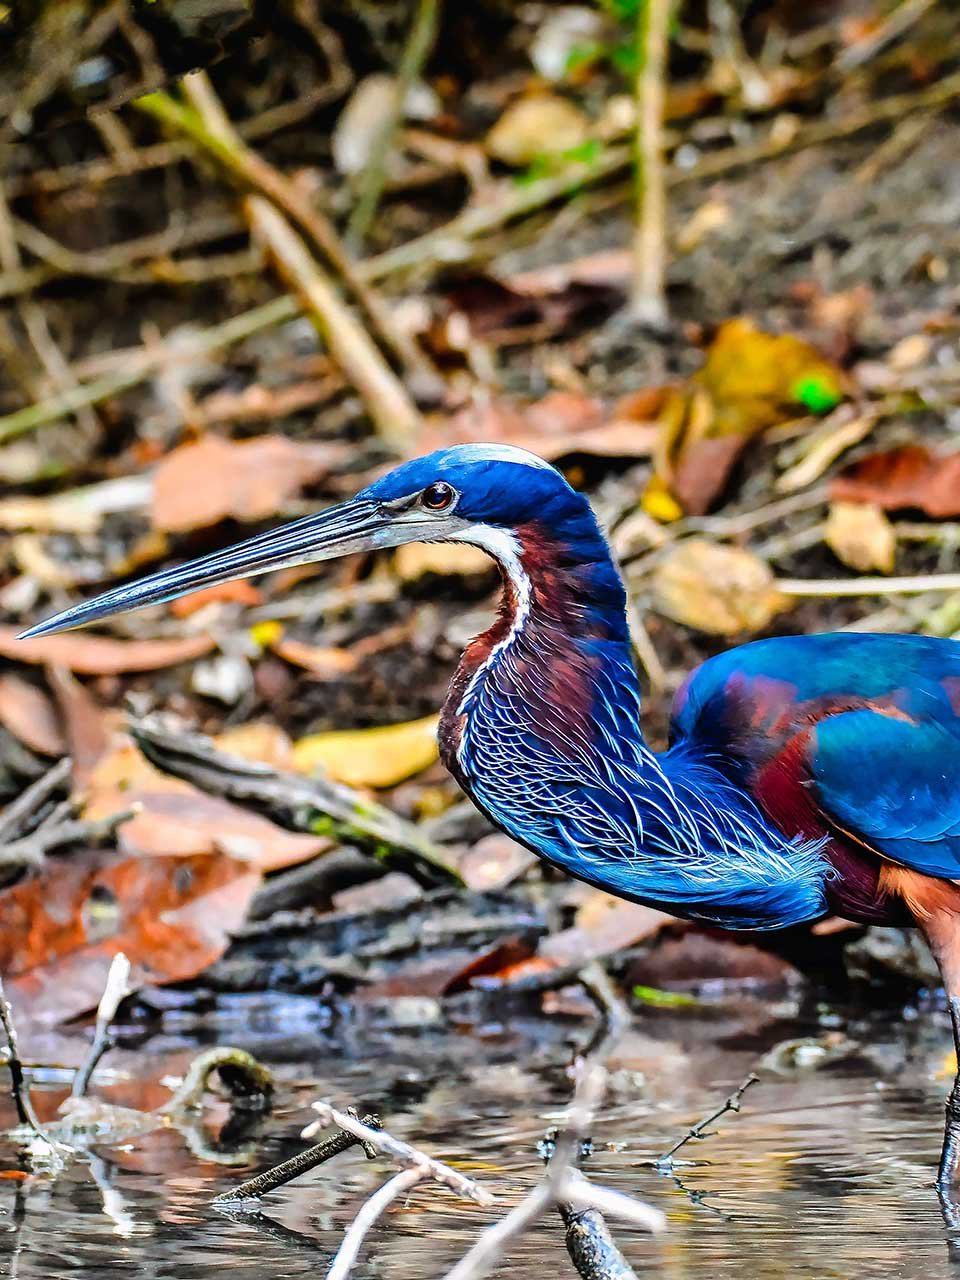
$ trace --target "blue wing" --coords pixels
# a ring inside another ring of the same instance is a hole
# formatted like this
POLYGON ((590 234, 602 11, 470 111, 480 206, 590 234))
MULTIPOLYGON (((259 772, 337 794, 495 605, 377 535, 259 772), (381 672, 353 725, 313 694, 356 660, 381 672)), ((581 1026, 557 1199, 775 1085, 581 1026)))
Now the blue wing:
POLYGON ((929 637, 840 633, 761 640, 711 659, 695 672, 679 696, 673 724, 675 738, 702 741, 728 761, 775 821, 790 830, 801 820, 842 836, 910 869, 949 879, 960 879, 960 643, 929 637))

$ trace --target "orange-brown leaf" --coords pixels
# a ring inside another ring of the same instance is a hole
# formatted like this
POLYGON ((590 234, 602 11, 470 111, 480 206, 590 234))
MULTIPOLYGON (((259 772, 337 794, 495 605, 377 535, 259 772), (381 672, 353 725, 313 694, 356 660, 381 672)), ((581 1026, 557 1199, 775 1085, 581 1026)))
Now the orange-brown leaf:
POLYGON ((42 690, 10 672, 0 676, 0 723, 17 739, 27 747, 41 755, 58 756, 65 753, 66 745, 54 706, 42 690))
POLYGON ((831 487, 831 497, 835 500, 872 503, 886 510, 918 509, 934 519, 948 519, 960 516, 960 454, 937 455, 918 443, 867 456, 835 478, 831 487))
POLYGON ((90 675, 109 675, 157 670, 195 659, 211 651, 215 643, 212 637, 205 635, 149 640, 123 640, 79 633, 43 636, 18 640, 16 628, 0 625, 0 656, 29 664, 62 666, 76 673, 90 675))

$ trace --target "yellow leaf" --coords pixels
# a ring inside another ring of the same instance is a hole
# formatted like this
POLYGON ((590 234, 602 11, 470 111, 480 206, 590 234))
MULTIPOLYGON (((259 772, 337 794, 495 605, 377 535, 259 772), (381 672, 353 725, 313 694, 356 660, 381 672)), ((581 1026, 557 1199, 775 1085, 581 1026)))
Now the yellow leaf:
POLYGON ((691 539, 679 544, 655 570, 652 581, 654 607, 662 614, 693 628, 710 634, 729 635, 760 630, 768 625, 771 619, 790 605, 789 599, 777 590, 769 567, 755 555, 742 548, 716 545, 701 539, 691 539))
POLYGON ((679 519, 684 515, 683 509, 671 493, 662 479, 656 475, 652 475, 641 498, 641 506, 644 511, 660 523, 669 523, 679 519))
POLYGON ((438 716, 432 715, 419 720, 372 729, 331 731, 306 737, 293 744, 293 768, 306 773, 320 767, 333 779, 355 787, 383 788, 392 786, 420 772, 438 758, 437 733, 438 716))
POLYGON ((844 564, 862 573, 879 572, 892 573, 895 567, 896 549, 896 533, 889 519, 880 507, 874 504, 837 501, 830 506, 824 537, 829 547, 844 564))
POLYGON ((266 620, 255 623, 250 629, 250 636, 253 643, 261 649, 269 649, 282 637, 284 629, 283 624, 275 620, 266 620))
POLYGON ((589 135, 590 122, 581 110, 567 99, 555 94, 541 93, 517 99, 506 108, 487 136, 486 145, 490 155, 506 164, 519 167, 529 164, 541 156, 567 151, 585 142, 589 135))

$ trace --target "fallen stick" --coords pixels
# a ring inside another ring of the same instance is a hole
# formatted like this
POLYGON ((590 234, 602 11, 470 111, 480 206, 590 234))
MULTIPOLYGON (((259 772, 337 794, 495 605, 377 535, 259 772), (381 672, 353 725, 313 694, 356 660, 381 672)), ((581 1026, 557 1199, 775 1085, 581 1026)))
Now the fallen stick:
POLYGON ((388 307, 371 288, 371 280, 362 274, 345 249, 334 227, 288 178, 243 142, 223 108, 205 71, 186 76, 182 82, 191 106, 186 107, 164 92, 145 95, 133 105, 184 133, 218 161, 234 177, 269 200, 307 234, 359 302, 388 347, 395 353, 409 376, 421 384, 425 393, 437 397, 443 392, 443 383, 412 337, 397 325, 388 307))
MULTIPOLYGON (((237 1209, 247 1212, 251 1206, 260 1202, 265 1195, 355 1146, 361 1146, 369 1159, 376 1154, 375 1149, 353 1133, 342 1130, 326 1141, 316 1145, 242 1183, 238 1186, 216 1196, 210 1203, 225 1209, 237 1209)), ((372 1129, 379 1126, 378 1116, 368 1115, 363 1117, 363 1123, 372 1129)))
POLYGON ((105 986, 97 1011, 94 1038, 84 1061, 74 1078, 70 1094, 75 1098, 81 1098, 86 1096, 93 1073, 102 1058, 116 1044, 111 1029, 120 1002, 134 990, 129 984, 131 965, 124 952, 118 952, 113 958, 109 969, 105 986))
POLYGON ((665 289, 666 250, 665 245, 666 200, 662 141, 668 37, 671 0, 643 0, 637 7, 635 107, 635 177, 636 201, 631 298, 630 306, 632 318, 640 324, 663 328, 667 320, 665 289))
POLYGON ((637 1280, 636 1274, 622 1256, 611 1235, 603 1217, 596 1209, 576 1210, 567 1202, 558 1201, 557 1208, 565 1229, 565 1243, 572 1262, 583 1280, 637 1280))
POLYGON ((436 883, 439 871, 444 881, 460 881, 454 855, 422 834, 416 826, 344 785, 317 777, 304 777, 224 753, 205 736, 173 727, 162 717, 153 715, 130 721, 130 732, 146 757, 161 770, 196 784, 202 791, 265 808, 275 820, 289 829, 317 832, 332 825, 340 835, 383 853, 384 848, 400 853, 436 883))
POLYGON ((11 1095, 20 1124, 32 1130, 37 1137, 45 1143, 49 1142, 36 1115, 25 1079, 19 1051, 18 1039, 10 1005, 6 998, 1 978, 0 981, 0 1023, 6 1039, 8 1051, 6 1062, 11 1078, 11 1095))
POLYGON ((386 364, 373 342, 308 251, 303 241, 280 212, 262 196, 249 195, 244 202, 253 237, 266 249, 287 286, 298 296, 326 343, 333 358, 364 401, 379 435, 391 450, 401 455, 410 451, 423 424, 419 413, 400 382, 386 364))
POLYGON ((331 1123, 406 1169, 416 1169, 421 1175, 446 1187, 457 1195, 483 1205, 494 1204, 494 1196, 479 1184, 446 1164, 429 1156, 381 1128, 373 1128, 355 1115, 341 1111, 324 1101, 318 1101, 311 1104, 319 1118, 303 1130, 302 1136, 309 1138, 331 1123))
POLYGON ((416 1166, 399 1171, 366 1200, 345 1234, 339 1249, 327 1274, 326 1280, 346 1280, 356 1260, 365 1237, 393 1201, 430 1177, 416 1166))
POLYGON ((22 792, 5 808, 0 816, 0 846, 20 838, 38 825, 47 814, 47 806, 53 795, 62 790, 69 790, 72 767, 72 760, 68 757, 63 757, 45 773, 22 792))

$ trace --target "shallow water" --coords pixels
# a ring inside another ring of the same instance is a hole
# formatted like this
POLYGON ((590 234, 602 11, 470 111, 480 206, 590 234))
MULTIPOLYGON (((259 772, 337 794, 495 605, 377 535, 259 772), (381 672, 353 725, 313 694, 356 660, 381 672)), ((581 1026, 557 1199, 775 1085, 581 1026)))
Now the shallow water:
MULTIPOLYGON (((653 1010, 640 1015, 611 1058, 611 1093, 593 1133, 596 1149, 586 1169, 599 1182, 636 1194, 667 1212, 670 1230, 659 1241, 617 1226, 614 1234, 639 1275, 679 1277, 924 1277, 951 1274, 945 1225, 933 1188, 949 1036, 942 1011, 863 1019, 739 996, 699 1010, 653 1010), (667 1178, 642 1164, 723 1099, 772 1047, 792 1037, 823 1034, 823 1022, 855 1041, 849 1052, 814 1069, 785 1053, 747 1094, 741 1114, 724 1117, 715 1136, 680 1153, 694 1162, 667 1178)), ((200 1043, 231 1042, 250 1049, 272 1064, 280 1081, 277 1105, 247 1140, 254 1155, 242 1168, 225 1167, 194 1156, 176 1131, 160 1130, 118 1150, 98 1149, 54 1178, 0 1179, 0 1277, 150 1277, 159 1280, 200 1280, 227 1266, 235 1277, 321 1277, 359 1203, 384 1177, 385 1166, 353 1151, 267 1198, 260 1219, 233 1219, 210 1209, 209 1199, 251 1173, 301 1150, 300 1130, 312 1117, 308 1102, 318 1096, 380 1110, 390 1128, 495 1187, 501 1213, 540 1175, 535 1143, 569 1098, 568 1062, 589 1031, 586 1021, 515 1016, 503 1024, 440 1026, 377 1034, 358 1020, 328 1026, 312 1000, 235 999, 214 1014, 168 1013, 154 1035, 107 1058, 96 1091, 115 1102, 152 1108, 166 1099, 163 1079, 180 1075, 200 1043)), ((433 1280, 454 1263, 492 1214, 432 1190, 417 1192, 373 1233, 356 1273, 358 1280, 433 1280)), ((556 1218, 549 1217, 519 1242, 497 1275, 512 1280, 574 1276, 556 1218)), ((83 1031, 22 1045, 26 1057, 73 1063, 83 1053, 83 1031)), ((41 1118, 50 1119, 66 1091, 64 1073, 41 1071, 34 1095, 41 1118)), ((17 1150, 9 1142, 0 1152, 0 1169, 17 1169, 17 1150)), ((227 1110, 215 1103, 208 1118, 214 1142, 227 1110)))

